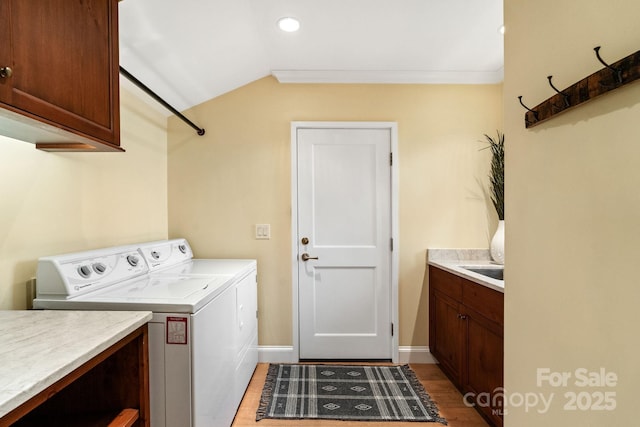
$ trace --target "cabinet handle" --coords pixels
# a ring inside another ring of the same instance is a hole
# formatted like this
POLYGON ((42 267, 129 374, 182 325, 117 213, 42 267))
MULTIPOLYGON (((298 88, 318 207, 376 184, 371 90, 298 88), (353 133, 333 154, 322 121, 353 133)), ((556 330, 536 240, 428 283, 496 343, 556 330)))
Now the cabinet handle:
POLYGON ((462 320, 466 320, 467 319, 467 315, 462 314, 458 314, 458 318, 462 320))
POLYGON ((6 78, 11 77, 13 72, 11 68, 9 67, 0 67, 0 78, 6 78))

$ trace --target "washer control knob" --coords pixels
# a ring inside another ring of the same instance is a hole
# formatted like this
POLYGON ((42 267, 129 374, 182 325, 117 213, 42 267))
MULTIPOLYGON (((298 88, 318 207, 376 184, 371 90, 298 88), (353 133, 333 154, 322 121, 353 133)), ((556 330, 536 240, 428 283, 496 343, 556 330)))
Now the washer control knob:
POLYGON ((139 261, 139 259, 137 256, 133 255, 128 255, 127 258, 126 258, 129 264, 134 267, 138 265, 139 261))
POLYGON ((94 271, 99 274, 103 274, 106 270, 107 268, 105 264, 100 262, 99 262, 92 265, 94 271))
POLYGON ((178 247, 181 253, 186 254, 187 250, 187 249, 186 245, 182 244, 181 243, 178 247))
POLYGON ((78 267, 77 272, 78 270, 79 275, 84 278, 89 278, 91 274, 91 270, 89 266, 85 265, 81 265, 83 266, 78 267))
POLYGON ((157 260, 158 259, 160 258, 160 253, 157 251, 152 251, 151 254, 152 257, 157 260))

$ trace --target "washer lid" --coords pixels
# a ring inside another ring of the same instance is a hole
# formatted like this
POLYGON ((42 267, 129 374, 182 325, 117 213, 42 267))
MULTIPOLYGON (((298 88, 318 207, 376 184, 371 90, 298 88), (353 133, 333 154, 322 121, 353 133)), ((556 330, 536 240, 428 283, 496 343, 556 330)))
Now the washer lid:
POLYGON ((229 281, 230 276, 208 277, 197 278, 193 277, 146 277, 128 282, 120 286, 116 286, 94 293, 83 296, 80 300, 91 301, 134 301, 141 302, 145 301, 156 302, 161 302, 165 301, 170 303, 176 300, 183 300, 187 302, 195 302, 207 296, 212 296, 217 294, 225 288, 225 284, 229 281))

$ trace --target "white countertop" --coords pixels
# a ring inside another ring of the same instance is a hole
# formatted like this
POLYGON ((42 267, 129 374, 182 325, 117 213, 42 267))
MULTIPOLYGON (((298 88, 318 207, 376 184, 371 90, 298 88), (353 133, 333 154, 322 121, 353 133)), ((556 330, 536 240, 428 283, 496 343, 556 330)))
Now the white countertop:
POLYGON ((462 266, 471 266, 478 267, 499 268, 503 266, 497 264, 491 260, 489 250, 479 249, 427 249, 427 263, 445 270, 449 272, 484 286, 498 291, 504 293, 504 280, 499 280, 462 268, 462 266))
POLYGON ((148 322, 152 316, 152 312, 142 311, 51 311, 45 310, 15 311, 0 311, 0 418, 14 409, 148 322))

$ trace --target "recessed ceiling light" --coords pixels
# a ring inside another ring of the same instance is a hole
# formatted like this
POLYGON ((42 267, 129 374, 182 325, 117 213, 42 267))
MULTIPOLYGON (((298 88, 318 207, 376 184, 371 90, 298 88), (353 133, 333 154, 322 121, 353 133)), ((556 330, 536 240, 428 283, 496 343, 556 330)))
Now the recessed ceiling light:
POLYGON ((298 31, 300 27, 300 23, 296 18, 290 17, 283 17, 278 20, 278 26, 282 31, 289 32, 293 32, 298 31))

